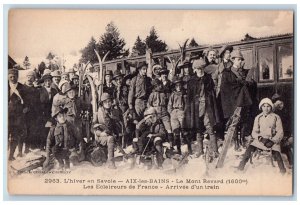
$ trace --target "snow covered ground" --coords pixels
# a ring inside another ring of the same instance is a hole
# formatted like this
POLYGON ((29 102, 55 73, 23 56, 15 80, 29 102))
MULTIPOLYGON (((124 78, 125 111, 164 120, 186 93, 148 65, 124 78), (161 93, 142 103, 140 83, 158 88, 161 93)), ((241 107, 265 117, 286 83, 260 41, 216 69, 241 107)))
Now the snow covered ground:
MULTIPOLYGON (((125 180, 130 178, 141 179, 168 179, 169 184, 176 184, 176 180, 196 179, 201 180, 207 179, 224 180, 235 180, 235 184, 224 184, 220 185, 223 190, 214 190, 214 192, 194 192, 197 190, 190 190, 188 194, 207 195, 248 195, 246 194, 255 195, 260 192, 260 195, 272 195, 278 193, 285 195, 290 193, 292 185, 292 169, 287 169, 286 175, 281 175, 276 162, 274 162, 275 166, 273 168, 269 160, 263 157, 259 160, 253 160, 253 164, 248 163, 243 172, 237 172, 235 167, 239 164, 241 155, 245 150, 237 152, 231 147, 228 152, 223 168, 217 169, 215 167, 217 159, 210 163, 208 173, 206 171, 206 165, 203 157, 197 158, 193 157, 189 157, 188 163, 175 172, 168 171, 173 168, 172 163, 170 159, 166 159, 163 164, 163 170, 155 169, 147 170, 146 166, 140 165, 136 165, 134 169, 130 169, 130 161, 119 160, 116 162, 117 170, 108 169, 106 165, 99 167, 94 167, 90 162, 86 161, 81 162, 79 166, 71 166, 70 171, 57 173, 38 173, 42 170, 41 168, 35 169, 36 173, 30 174, 26 173, 18 175, 11 167, 19 169, 26 165, 26 161, 37 158, 45 153, 38 150, 34 150, 21 158, 17 156, 15 161, 8 163, 8 174, 9 190, 15 193, 52 193, 59 194, 63 193, 74 194, 111 194, 110 190, 102 190, 102 192, 96 192, 90 189, 88 193, 85 189, 80 192, 76 189, 72 192, 66 190, 60 186, 53 184, 45 184, 45 179, 60 179, 60 181, 67 179, 112 179, 119 180, 125 183, 125 180), (37 185, 36 189, 27 189, 26 183, 37 185), (15 188, 21 185, 26 185, 21 187, 16 192, 15 188), (225 187, 232 187, 229 189, 223 187, 225 187)), ((171 194, 184 194, 177 189, 175 192, 140 192, 146 194, 151 194, 155 193, 160 196, 162 193, 171 194)), ((283 155, 284 162, 287 168, 288 163, 285 155, 283 155)), ((185 144, 182 148, 183 151, 187 151, 185 144)), ((57 163, 53 171, 58 171, 57 163)), ((115 156, 121 155, 117 150, 115 156)), ((139 192, 132 192, 128 194, 138 194, 139 192)), ((115 194, 121 194, 121 192, 112 192, 115 194)), ((77 185, 71 185, 74 189, 77 185)), ((122 159, 120 156, 116 159, 122 159)), ((127 191, 123 193, 128 195, 127 191)))

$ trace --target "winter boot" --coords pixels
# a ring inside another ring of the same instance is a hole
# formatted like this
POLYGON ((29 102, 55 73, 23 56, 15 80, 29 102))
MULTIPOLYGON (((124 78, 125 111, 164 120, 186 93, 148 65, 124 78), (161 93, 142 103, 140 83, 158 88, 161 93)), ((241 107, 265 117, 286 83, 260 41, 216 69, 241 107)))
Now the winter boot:
POLYGON ((167 136, 168 136, 168 140, 170 145, 170 148, 173 148, 174 141, 174 137, 173 133, 168 133, 167 136))
POLYGON ((180 134, 178 133, 176 133, 174 137, 174 141, 176 146, 177 152, 177 154, 181 155, 181 145, 180 134))
POLYGON ((9 157, 9 161, 11 161, 15 160, 14 153, 17 146, 17 143, 13 141, 9 143, 11 144, 10 145, 9 150, 10 148, 9 157))
POLYGON ((115 163, 114 160, 114 144, 112 136, 108 141, 107 145, 108 149, 107 147, 108 151, 108 161, 107 159, 108 164, 108 168, 112 169, 116 169, 115 163))
POLYGON ((22 154, 23 146, 23 142, 18 142, 18 153, 17 157, 22 157, 23 155, 22 154))
POLYGON ((191 140, 189 136, 189 133, 184 133, 184 137, 186 140, 188 149, 189 155, 192 155, 193 152, 192 151, 191 140))
POLYGON ((163 152, 162 145, 161 141, 157 141, 155 144, 156 153, 157 165, 159 169, 162 169, 163 159, 163 152))
POLYGON ((197 133, 196 140, 198 145, 198 149, 196 153, 196 156, 197 158, 204 154, 203 147, 203 140, 204 138, 202 134, 201 133, 197 133))

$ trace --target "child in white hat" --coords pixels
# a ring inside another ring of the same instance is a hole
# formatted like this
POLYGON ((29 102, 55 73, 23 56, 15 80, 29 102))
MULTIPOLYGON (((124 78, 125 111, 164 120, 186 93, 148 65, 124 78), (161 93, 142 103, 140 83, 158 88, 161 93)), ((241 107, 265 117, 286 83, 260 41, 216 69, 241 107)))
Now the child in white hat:
POLYGON ((239 165, 238 169, 243 170, 246 164, 250 158, 252 153, 257 149, 271 151, 278 164, 281 173, 284 174, 286 171, 281 155, 280 143, 283 137, 283 129, 281 119, 277 114, 273 113, 274 108, 274 104, 272 102, 269 98, 263 98, 259 104, 259 109, 263 111, 256 117, 254 123, 252 132, 252 136, 254 139, 247 149, 242 160, 239 165))

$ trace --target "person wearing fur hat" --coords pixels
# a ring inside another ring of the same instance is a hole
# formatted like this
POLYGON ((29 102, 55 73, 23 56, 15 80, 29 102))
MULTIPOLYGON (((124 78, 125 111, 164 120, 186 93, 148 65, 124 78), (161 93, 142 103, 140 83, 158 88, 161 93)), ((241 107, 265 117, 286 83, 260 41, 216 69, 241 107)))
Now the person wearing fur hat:
MULTIPOLYGON (((100 100, 101 104, 101 105, 98 110, 97 117, 97 121, 94 123, 98 123, 106 126, 107 130, 102 132, 103 136, 105 132, 105 136, 101 137, 102 145, 103 145, 107 146, 108 154, 108 167, 112 169, 116 169, 114 158, 115 138, 114 136, 118 136, 120 132, 121 128, 119 123, 118 120, 118 116, 115 116, 112 106, 113 104, 113 99, 111 95, 107 93, 103 93, 100 100)), ((101 133, 96 134, 100 136, 101 134, 101 133)))
POLYGON ((161 119, 162 122, 168 134, 168 140, 170 144, 170 148, 173 149, 173 145, 174 137, 171 128, 171 124, 169 114, 167 111, 167 107, 168 101, 167 95, 164 93, 163 86, 163 82, 158 79, 154 79, 153 81, 152 79, 152 84, 153 90, 148 99, 147 107, 153 107, 156 111, 158 118, 161 119))
POLYGON ((262 112, 256 116, 253 127, 252 134, 253 141, 247 149, 244 154, 243 158, 238 167, 239 170, 244 170, 246 164, 250 158, 252 153, 257 149, 266 151, 270 151, 277 162, 281 173, 284 174, 286 171, 281 155, 280 143, 283 137, 283 132, 282 123, 280 118, 277 114, 273 113, 274 108, 274 104, 272 102, 269 98, 263 98, 259 104, 259 108, 262 112))
MULTIPOLYGON (((204 130, 208 133, 210 140, 210 144, 213 153, 215 157, 218 157, 218 153, 217 140, 214 131, 215 126, 220 123, 219 112, 216 105, 216 99, 214 89, 214 84, 210 74, 205 73, 204 69, 206 64, 202 59, 193 61, 193 68, 196 74, 188 83, 187 96, 187 104, 185 112, 185 121, 187 122, 187 126, 191 131, 196 132, 196 139, 199 146, 196 152, 196 156, 198 157, 203 154, 203 150, 204 130)), ((191 155, 191 149, 190 152, 191 155)))
POLYGON ((128 99, 128 105, 132 116, 137 115, 137 120, 141 120, 143 117, 144 110, 145 110, 147 106, 147 102, 152 88, 151 84, 151 80, 152 79, 147 76, 147 71, 148 65, 144 62, 138 66, 138 75, 132 78, 129 90, 128 99))
POLYGON ((41 79, 40 82, 44 84, 43 85, 39 90, 40 102, 41 107, 40 111, 41 119, 40 118, 41 124, 41 140, 40 149, 44 149, 46 142, 47 133, 49 132, 49 126, 45 127, 46 123, 51 121, 51 109, 54 97, 57 93, 56 89, 52 88, 51 86, 53 77, 49 74, 44 74, 41 79))
POLYGON ((68 109, 60 106, 57 106, 52 112, 52 117, 55 121, 55 123, 50 129, 47 137, 46 146, 46 159, 44 163, 43 162, 43 167, 48 167, 50 156, 52 153, 59 164, 59 169, 70 169, 71 152, 73 151, 80 142, 76 136, 76 132, 70 122, 67 121, 67 115, 68 109))
POLYGON ((14 153, 18 145, 18 157, 22 157, 23 143, 27 136, 27 132, 25 115, 29 110, 27 89, 24 85, 18 82, 19 73, 17 69, 12 68, 8 70, 8 129, 9 151, 9 161, 15 160, 14 153))
MULTIPOLYGON (((145 110, 144 114, 144 118, 136 125, 135 137, 133 140, 133 152, 137 155, 136 157, 137 161, 145 161, 150 158, 152 160, 152 164, 157 164, 158 168, 162 170, 163 158, 163 148, 162 144, 165 140, 166 132, 163 125, 161 121, 157 115, 156 108, 150 107, 145 110), (156 159, 154 159, 154 154, 156 159)), ((135 165, 135 160, 134 163, 135 165)))
POLYGON ((177 76, 175 76, 173 80, 173 83, 175 87, 175 89, 170 96, 168 103, 168 111, 170 115, 171 125, 172 131, 174 134, 174 143, 176 146, 178 155, 179 154, 181 154, 181 142, 180 133, 184 131, 184 123, 183 125, 184 119, 184 114, 186 102, 186 94, 184 90, 182 85, 183 83, 181 78, 177 76))
POLYGON ((248 136, 251 132, 251 125, 249 122, 253 121, 254 115, 252 118, 251 109, 255 110, 254 106, 256 103, 256 82, 251 78, 247 78, 247 74, 249 70, 243 69, 244 62, 244 58, 242 53, 240 49, 236 49, 231 53, 231 57, 233 64, 230 69, 224 69, 222 77, 220 91, 223 115, 225 121, 231 117, 237 107, 242 107, 241 115, 241 119, 238 126, 241 130, 241 137, 242 138, 238 139, 237 131, 234 138, 235 142, 235 150, 240 151, 240 146, 245 144, 245 136, 248 136))

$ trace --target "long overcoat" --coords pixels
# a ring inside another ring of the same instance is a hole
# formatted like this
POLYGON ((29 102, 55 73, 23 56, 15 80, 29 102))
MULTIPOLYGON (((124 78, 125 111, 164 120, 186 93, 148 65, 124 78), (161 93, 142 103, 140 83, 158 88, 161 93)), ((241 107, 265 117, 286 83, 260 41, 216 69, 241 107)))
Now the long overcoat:
POLYGON ((215 93, 214 90, 214 84, 210 74, 204 74, 204 76, 200 78, 195 75, 188 81, 187 88, 187 100, 185 108, 184 127, 190 129, 201 129, 201 124, 204 122, 200 122, 199 113, 202 111, 199 109, 205 109, 205 112, 207 112, 210 122, 211 126, 214 127, 218 123, 220 123, 219 111, 218 111, 215 93), (205 102, 200 102, 200 98, 199 94, 202 87, 201 84, 204 84, 205 102))

